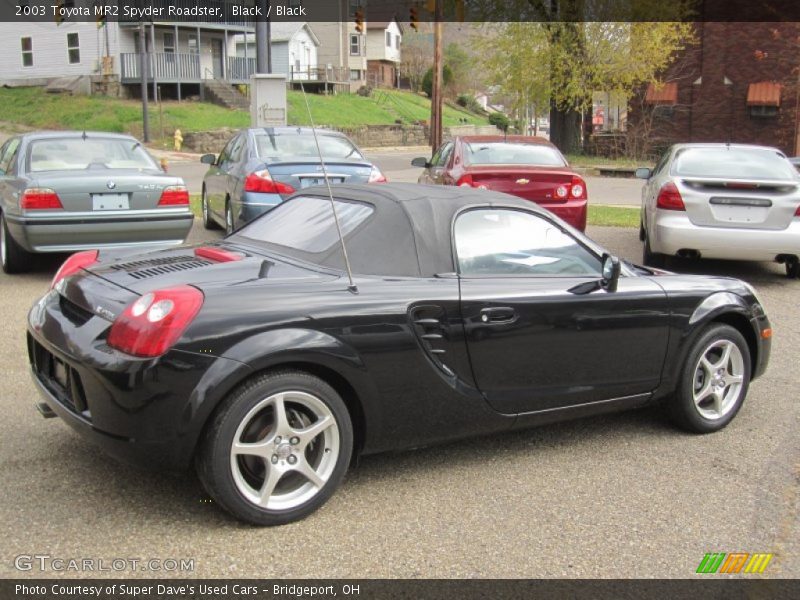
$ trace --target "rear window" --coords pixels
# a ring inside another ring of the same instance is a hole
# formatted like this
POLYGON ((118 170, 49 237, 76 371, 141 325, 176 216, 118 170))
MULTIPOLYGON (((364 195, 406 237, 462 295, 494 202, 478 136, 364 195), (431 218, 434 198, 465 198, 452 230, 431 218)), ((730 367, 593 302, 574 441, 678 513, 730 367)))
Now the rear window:
MULTIPOLYGON (((239 233, 243 237, 301 252, 314 254, 327 253, 339 242, 331 201, 327 199, 300 196, 281 204, 260 218, 242 228, 239 233)), ((336 200, 335 204, 342 235, 346 236, 367 220, 374 211, 372 206, 356 202, 346 202, 336 200)))
POLYGON ((745 179, 795 179, 797 175, 791 164, 785 157, 774 150, 755 148, 721 147, 719 148, 687 148, 678 152, 673 163, 672 173, 677 176, 745 179))
POLYGON ((133 139, 117 138, 88 137, 84 138, 50 138, 32 141, 29 148, 29 172, 83 170, 92 167, 100 167, 108 169, 158 169, 158 167, 139 142, 133 139))
POLYGON ((499 142, 472 142, 464 144, 464 159, 466 164, 480 165, 504 164, 560 167, 568 165, 558 150, 543 144, 534 144, 499 142))
MULTIPOLYGON (((319 155, 313 133, 294 133, 280 134, 264 132, 254 134, 256 151, 259 158, 269 161, 277 161, 289 159, 318 159, 319 155)), ((318 134, 320 149, 324 160, 363 159, 357 148, 346 137, 318 134)))

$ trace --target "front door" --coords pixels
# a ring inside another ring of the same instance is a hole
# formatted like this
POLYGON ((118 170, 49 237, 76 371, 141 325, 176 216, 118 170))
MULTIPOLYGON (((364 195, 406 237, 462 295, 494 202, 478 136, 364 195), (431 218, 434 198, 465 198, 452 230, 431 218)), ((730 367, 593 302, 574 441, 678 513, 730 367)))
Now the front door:
POLYGON ((495 410, 507 414, 530 412, 647 393, 657 388, 666 351, 669 315, 666 296, 661 287, 646 277, 621 277, 615 293, 600 288, 585 294, 574 287, 600 279, 601 257, 545 217, 522 210, 495 208, 465 211, 457 219, 454 231, 459 271, 462 314, 470 359, 477 385, 495 410))
POLYGON ((223 53, 223 45, 221 39, 213 38, 211 40, 213 77, 216 79, 220 79, 224 78, 223 53))

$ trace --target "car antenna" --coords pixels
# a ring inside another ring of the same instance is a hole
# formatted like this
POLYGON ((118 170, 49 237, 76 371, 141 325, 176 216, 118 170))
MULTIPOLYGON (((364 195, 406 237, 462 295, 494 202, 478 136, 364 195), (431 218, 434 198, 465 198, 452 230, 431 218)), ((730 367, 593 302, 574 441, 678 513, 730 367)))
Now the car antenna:
POLYGON ((354 282, 351 267, 344 240, 333 195, 328 173, 321 151, 316 130, 307 97, 302 80, 299 80, 300 86, 307 110, 312 131, 319 158, 329 197, 337 231, 342 250, 349 283, 348 290, 354 293, 358 293, 358 289, 354 282))

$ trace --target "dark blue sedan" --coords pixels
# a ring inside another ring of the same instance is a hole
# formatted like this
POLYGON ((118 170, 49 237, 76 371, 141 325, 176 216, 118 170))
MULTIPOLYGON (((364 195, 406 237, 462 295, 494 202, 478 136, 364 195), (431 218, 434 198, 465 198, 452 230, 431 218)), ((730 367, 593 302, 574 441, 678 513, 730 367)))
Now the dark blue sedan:
MULTIPOLYGON (((203 180, 202 197, 203 224, 208 229, 223 226, 229 233, 280 203, 290 194, 300 189, 324 183, 323 171, 312 129, 300 127, 248 128, 236 134, 227 144, 220 155, 208 154, 201 157, 201 162, 211 165, 203 180)), ((381 183, 387 181, 379 169, 365 158, 352 141, 339 132, 317 129, 320 150, 332 184, 347 183, 381 183)))

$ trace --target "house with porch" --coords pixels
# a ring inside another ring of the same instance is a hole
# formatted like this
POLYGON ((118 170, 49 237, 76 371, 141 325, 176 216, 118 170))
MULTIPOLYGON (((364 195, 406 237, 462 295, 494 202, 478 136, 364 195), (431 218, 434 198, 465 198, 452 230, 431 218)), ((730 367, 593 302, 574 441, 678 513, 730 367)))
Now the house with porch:
POLYGON ((366 52, 367 64, 367 83, 374 87, 398 87, 401 58, 401 46, 403 31, 399 23, 394 19, 390 21, 368 21, 367 26, 366 52))

